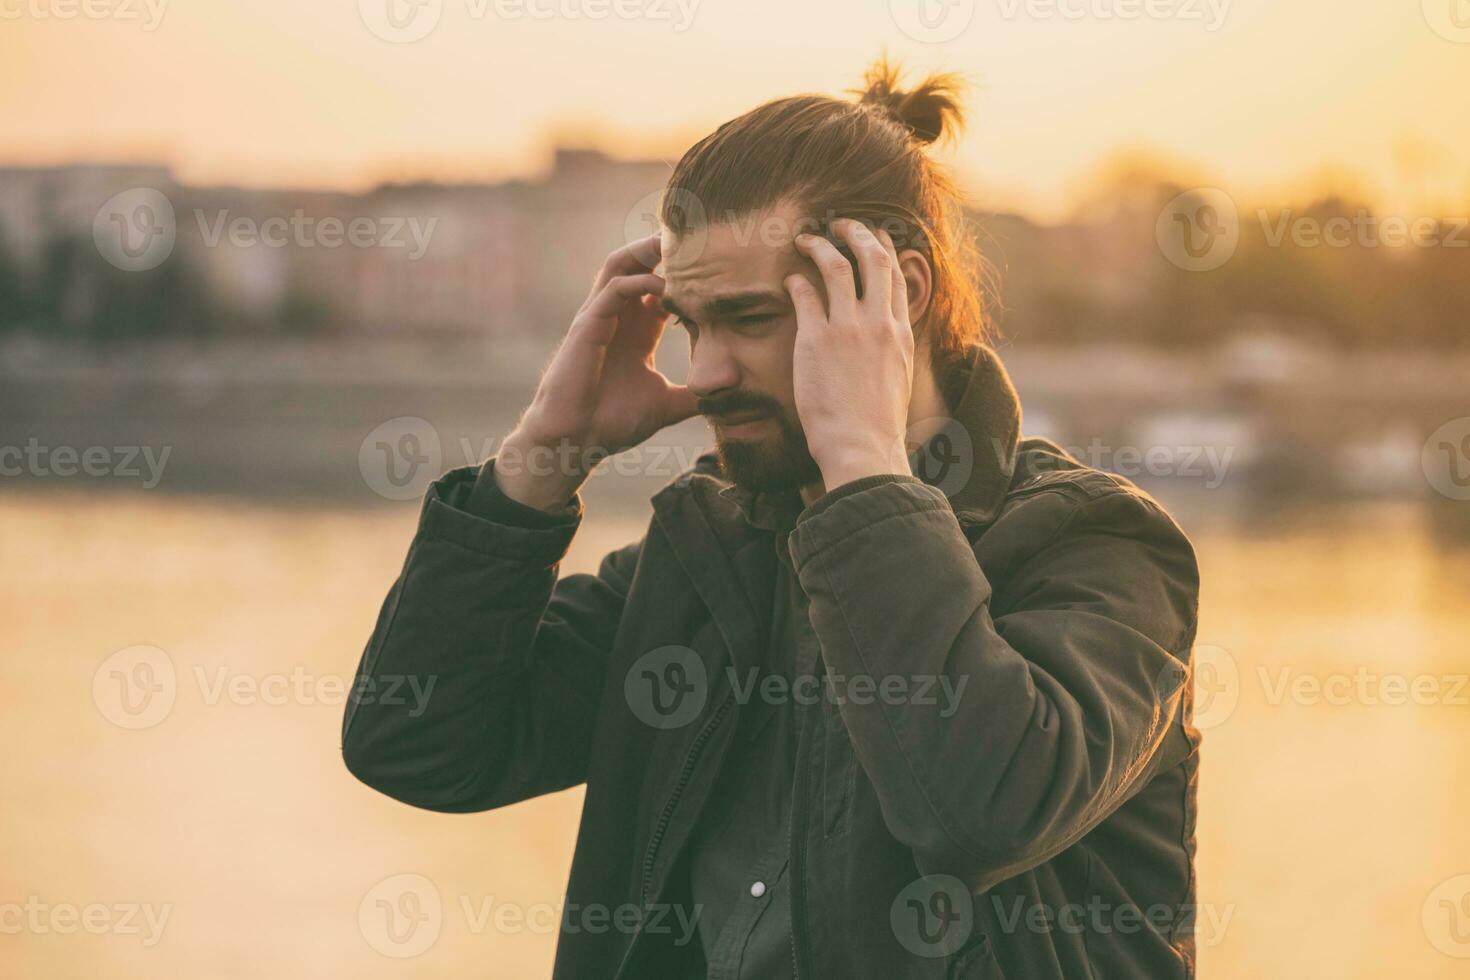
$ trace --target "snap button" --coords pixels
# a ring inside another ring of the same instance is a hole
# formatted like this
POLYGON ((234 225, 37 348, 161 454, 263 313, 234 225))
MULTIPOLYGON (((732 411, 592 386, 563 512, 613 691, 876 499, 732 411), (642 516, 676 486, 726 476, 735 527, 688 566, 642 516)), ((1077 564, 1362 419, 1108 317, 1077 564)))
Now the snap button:
POLYGON ((758 898, 764 895, 766 888, 765 882, 757 881, 750 886, 750 894, 754 897, 758 898))

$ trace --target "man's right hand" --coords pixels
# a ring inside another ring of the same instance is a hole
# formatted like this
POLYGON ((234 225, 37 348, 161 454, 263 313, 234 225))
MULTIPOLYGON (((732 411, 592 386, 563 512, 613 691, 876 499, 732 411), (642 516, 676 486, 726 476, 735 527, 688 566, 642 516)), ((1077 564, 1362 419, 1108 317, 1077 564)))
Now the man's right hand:
POLYGON ((697 414, 696 398, 686 386, 673 384, 654 365, 654 354, 668 317, 658 302, 666 283, 652 272, 661 258, 661 237, 656 234, 627 245, 609 255, 563 341, 541 379, 536 394, 497 458, 495 477, 501 491, 514 500, 552 513, 566 507, 599 459, 637 445, 661 429, 697 414))

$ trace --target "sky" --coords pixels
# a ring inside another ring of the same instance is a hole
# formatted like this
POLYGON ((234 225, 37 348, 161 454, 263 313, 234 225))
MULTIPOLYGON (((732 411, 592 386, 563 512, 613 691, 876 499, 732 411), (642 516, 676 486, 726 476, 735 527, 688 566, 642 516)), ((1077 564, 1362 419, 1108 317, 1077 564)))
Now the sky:
POLYGON ((357 189, 388 179, 493 180, 542 171, 556 141, 603 145, 619 155, 669 158, 718 124, 767 99, 802 92, 842 93, 883 50, 917 73, 958 70, 970 80, 971 127, 945 158, 975 201, 1050 217, 1063 217, 1110 162, 1124 155, 1161 160, 1188 179, 1267 200, 1325 186, 1346 187, 1389 209, 1465 214, 1470 201, 1470 0, 694 0, 0 0, 0 165, 124 160, 166 162, 186 182, 357 189))

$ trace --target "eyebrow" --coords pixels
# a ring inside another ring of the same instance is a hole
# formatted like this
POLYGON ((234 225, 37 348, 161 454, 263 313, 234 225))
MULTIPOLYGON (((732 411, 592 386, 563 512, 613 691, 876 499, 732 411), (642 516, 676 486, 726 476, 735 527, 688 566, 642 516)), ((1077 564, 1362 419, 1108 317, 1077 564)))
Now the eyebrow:
MULTIPOLYGON (((716 296, 702 304, 701 312, 709 319, 716 319, 735 315, 753 308, 768 305, 782 305, 788 301, 787 294, 757 290, 732 293, 716 296)), ((660 304, 665 311, 684 320, 693 320, 679 306, 666 296, 660 296, 660 304)))

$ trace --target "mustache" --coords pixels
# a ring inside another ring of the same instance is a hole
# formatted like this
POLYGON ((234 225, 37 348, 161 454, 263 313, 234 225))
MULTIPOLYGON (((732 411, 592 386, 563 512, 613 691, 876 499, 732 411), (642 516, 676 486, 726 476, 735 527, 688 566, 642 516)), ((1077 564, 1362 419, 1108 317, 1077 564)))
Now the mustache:
POLYGON ((705 416, 716 417, 757 412, 778 415, 781 407, 774 399, 751 392, 736 392, 716 398, 699 398, 696 403, 698 411, 705 416))

